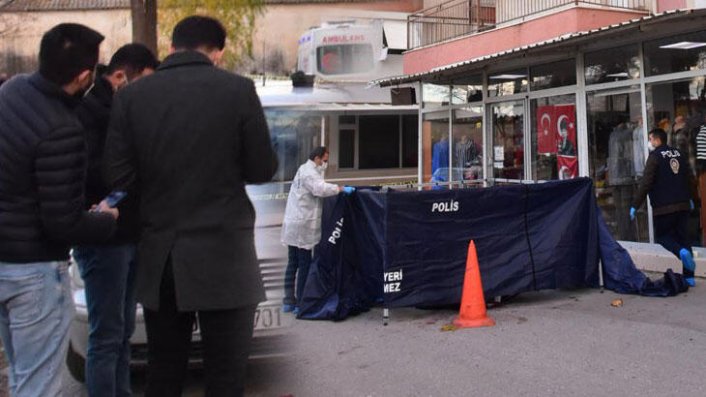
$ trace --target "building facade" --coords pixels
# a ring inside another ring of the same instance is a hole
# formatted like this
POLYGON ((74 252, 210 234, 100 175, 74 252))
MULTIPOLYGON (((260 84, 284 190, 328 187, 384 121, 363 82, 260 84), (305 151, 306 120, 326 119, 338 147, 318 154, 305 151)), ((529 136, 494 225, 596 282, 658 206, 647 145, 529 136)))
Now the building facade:
MULTIPOLYGON (((253 49, 252 60, 247 60, 241 70, 245 73, 260 74, 264 71, 270 74, 289 75, 296 67, 299 35, 312 27, 321 25, 326 22, 346 20, 360 22, 382 19, 387 21, 392 40, 403 41, 406 49, 406 17, 423 6, 423 0, 386 0, 382 1, 360 0, 265 0, 264 12, 256 19, 253 35, 253 49)), ((48 27, 63 22, 77 22, 91 27, 107 36, 102 48, 106 58, 122 45, 132 41, 132 27, 129 0, 0 0, 0 70, 11 74, 32 70, 36 64, 36 53, 41 36, 48 27)))
MULTIPOLYGON (((629 209, 644 168, 648 131, 659 126, 668 132, 670 144, 687 153, 693 166, 695 159, 695 135, 706 120, 706 11, 699 2, 619 0, 514 2, 474 0, 463 6, 474 11, 455 15, 473 25, 463 35, 433 24, 458 23, 458 19, 439 18, 425 10, 410 17, 409 37, 415 48, 404 54, 405 75, 380 81, 381 85, 416 85, 422 92, 419 132, 419 181, 485 186, 512 183, 529 183, 578 177, 593 178, 598 203, 609 226, 619 240, 654 242, 650 207, 639 209, 636 223, 629 220, 629 209), (534 8, 508 11, 508 4, 531 3, 534 8), (493 18, 477 10, 495 9, 493 18)), ((697 210, 688 226, 694 246, 704 244, 697 210)), ((454 7, 457 2, 447 2, 435 8, 454 7)))
POLYGON ((106 36, 101 48, 101 62, 107 62, 109 58, 119 47, 132 41, 132 29, 129 0, 12 0, 0 0, 0 73, 14 74, 35 70, 37 66, 37 56, 42 35, 50 28, 60 23, 73 22, 88 26, 106 36))

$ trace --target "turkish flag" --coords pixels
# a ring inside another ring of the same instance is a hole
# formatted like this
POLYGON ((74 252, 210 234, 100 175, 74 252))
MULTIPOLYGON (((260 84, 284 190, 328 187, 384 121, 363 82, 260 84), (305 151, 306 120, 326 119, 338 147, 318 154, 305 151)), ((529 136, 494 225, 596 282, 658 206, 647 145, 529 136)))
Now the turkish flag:
POLYGON ((539 106, 537 110, 536 118, 537 122, 537 150, 538 154, 551 154, 557 152, 557 132, 555 120, 555 106, 539 106))
POLYGON ((554 106, 554 121, 556 130, 556 145, 558 149, 558 154, 566 156, 577 156, 577 144, 575 107, 572 103, 571 105, 558 105, 554 106))
POLYGON ((564 180, 573 179, 578 176, 578 158, 575 156, 567 156, 557 155, 558 177, 559 180, 564 180))

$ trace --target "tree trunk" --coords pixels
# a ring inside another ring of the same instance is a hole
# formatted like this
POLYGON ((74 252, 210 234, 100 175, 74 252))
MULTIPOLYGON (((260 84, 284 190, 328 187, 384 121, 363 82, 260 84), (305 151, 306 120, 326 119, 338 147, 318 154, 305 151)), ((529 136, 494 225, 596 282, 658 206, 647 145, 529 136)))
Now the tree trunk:
POLYGON ((158 56, 157 41, 157 0, 131 0, 132 32, 133 38, 133 42, 144 44, 158 56))

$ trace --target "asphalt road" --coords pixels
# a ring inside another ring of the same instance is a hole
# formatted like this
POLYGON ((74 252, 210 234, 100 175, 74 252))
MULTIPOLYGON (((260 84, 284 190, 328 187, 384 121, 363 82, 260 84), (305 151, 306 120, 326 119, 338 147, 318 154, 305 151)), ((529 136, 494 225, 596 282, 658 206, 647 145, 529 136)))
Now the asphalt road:
POLYGON ((457 313, 451 310, 391 309, 391 324, 385 328, 382 324, 380 308, 338 323, 328 322, 297 321, 291 329, 293 336, 298 338, 292 358, 298 365, 285 367, 285 375, 294 381, 290 392, 296 396, 512 396, 657 396, 706 395, 704 376, 706 348, 706 282, 702 279, 699 286, 685 294, 671 298, 652 298, 620 295, 596 290, 529 293, 489 312, 497 322, 496 327, 450 331, 442 331, 443 326, 451 322, 457 313), (618 298, 623 298, 623 307, 611 307, 611 301, 618 298))
MULTIPOLYGON (((285 358, 274 359, 262 359, 250 360, 248 368, 248 378, 246 392, 247 397, 276 397, 290 395, 289 386, 292 382, 281 375, 287 373, 283 368, 292 364, 285 358)), ((204 382, 203 371, 199 369, 192 369, 185 383, 184 397, 198 397, 203 396, 203 388, 204 382)), ((64 379, 65 386, 64 391, 66 397, 88 397, 84 385, 74 380, 66 371, 64 379)), ((133 372, 132 377, 134 397, 144 397, 145 378, 146 372, 138 370, 133 372)), ((0 397, 9 397, 6 380, 6 367, 4 356, 0 355, 0 397)))
MULTIPOLYGON (((290 329, 291 353, 286 360, 253 361, 249 368, 248 396, 294 396, 298 397, 335 396, 563 396, 657 396, 706 395, 703 371, 706 352, 706 281, 700 278, 698 286, 687 293, 674 298, 651 298, 604 293, 594 290, 529 292, 488 312, 498 323, 491 328, 444 331, 444 326, 452 321, 456 313, 450 310, 393 309, 389 326, 383 327, 379 308, 341 322, 296 321, 290 329), (624 301, 622 307, 612 307, 611 302, 619 297, 624 301)), ((203 374, 197 370, 190 373, 185 396, 202 396, 203 374)), ((140 396, 144 383, 144 373, 139 372, 134 375, 135 396, 140 396)), ((68 388, 67 396, 85 396, 84 387, 74 382, 68 388)))
MULTIPOLYGON (((285 396, 290 394, 287 390, 289 382, 285 382, 279 374, 284 373, 283 366, 287 365, 284 359, 259 359, 255 360, 251 360, 248 367, 248 378, 246 390, 246 396, 251 397, 274 397, 285 396)), ((203 396, 204 378, 202 369, 191 369, 185 384, 183 397, 199 397, 203 396)), ((146 377, 146 371, 134 371, 132 375, 133 397, 143 397, 146 377)), ((66 376, 66 395, 72 397, 88 397, 83 385, 66 376)))

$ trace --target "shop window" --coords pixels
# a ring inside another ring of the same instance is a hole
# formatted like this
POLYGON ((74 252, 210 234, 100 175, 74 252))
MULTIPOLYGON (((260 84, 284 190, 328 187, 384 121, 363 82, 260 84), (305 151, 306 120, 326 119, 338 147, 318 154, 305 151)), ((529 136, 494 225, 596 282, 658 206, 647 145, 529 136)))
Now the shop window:
POLYGON ((630 221, 629 210, 644 170, 646 141, 642 124, 642 116, 641 98, 639 86, 634 86, 627 89, 589 93, 587 97, 587 123, 590 152, 589 163, 590 174, 594 181, 598 204, 605 220, 612 233, 618 240, 637 241, 648 241, 648 225, 645 207, 638 209, 637 221, 630 221))
POLYGON ((339 129, 339 154, 338 158, 339 164, 339 168, 353 168, 355 165, 354 161, 355 159, 355 129, 339 129))
POLYGON ((586 84, 595 84, 636 79, 640 77, 641 69, 641 63, 638 54, 638 49, 637 45, 630 45, 622 47, 607 49, 585 54, 585 74, 586 84))
POLYGON ((528 74, 526 69, 520 69, 511 71, 499 73, 493 73, 488 76, 488 95, 491 97, 496 97, 512 95, 526 92, 528 87, 528 74))
POLYGON ((299 166, 307 161, 310 151, 320 144, 321 122, 321 115, 306 112, 279 110, 266 110, 265 113, 270 132, 273 147, 277 155, 279 163, 279 168, 272 180, 277 182, 292 181, 299 166))
POLYGON ((402 167, 417 167, 418 163, 418 130, 419 128, 417 115, 404 115, 402 118, 402 167))
POLYGON ((359 145, 359 169, 395 168, 399 166, 399 152, 400 144, 399 121, 399 116, 359 116, 359 132, 360 136, 359 145))
POLYGON ((448 182, 450 177, 449 160, 450 162, 449 127, 449 113, 445 111, 424 114, 424 118, 422 130, 423 154, 423 178, 424 182, 436 182, 441 183, 448 182))
POLYGON ((483 169, 482 165, 483 151, 483 125, 482 121, 483 110, 482 106, 467 107, 469 108, 454 110, 453 129, 452 128, 454 141, 453 145, 452 162, 453 165, 452 174, 453 181, 467 181, 483 179, 483 169))
POLYGON ((646 85, 646 96, 648 107, 648 131, 659 127, 667 132, 668 144, 678 149, 688 157, 693 171, 695 164, 695 138, 699 130, 704 124, 706 112, 706 80, 703 76, 683 81, 653 84, 646 85))
POLYGON ((372 115, 370 116, 353 116, 351 126, 340 126, 339 131, 339 168, 376 169, 383 169, 407 167, 416 167, 418 154, 418 115, 372 115))
MULTIPOLYGON (((692 173, 699 176, 696 157, 696 145, 697 135, 702 127, 706 124, 706 78, 699 77, 686 80, 664 83, 650 84, 646 86, 647 114, 648 119, 646 132, 656 128, 661 128, 667 133, 669 145, 679 150, 688 160, 692 173)), ((687 230, 689 239, 693 245, 704 245, 706 239, 699 221, 699 211, 706 209, 706 196, 705 192, 700 192, 702 203, 696 206, 696 210, 691 213, 687 230)))
POLYGON ((531 77, 530 89, 534 91, 539 90, 574 85, 576 84, 576 63, 574 59, 530 67, 531 77))
POLYGON ((422 89, 423 93, 423 108, 432 108, 445 106, 449 105, 450 95, 450 86, 444 85, 424 84, 422 89))
POLYGON ((531 105, 533 119, 531 124, 532 128, 532 180, 558 180, 572 179, 578 177, 578 147, 575 100, 575 95, 564 95, 532 100, 531 105))
POLYGON ((453 82, 452 97, 452 104, 463 104, 475 102, 479 102, 483 100, 482 92, 483 88, 482 79, 482 75, 472 75, 455 81, 453 82))
POLYGON ((352 115, 341 115, 343 116, 339 116, 339 125, 355 125, 356 123, 356 116, 352 115))
POLYGON ((496 104, 492 105, 493 138, 492 157, 493 176, 496 178, 519 180, 524 179, 524 107, 522 101, 496 104))
POLYGON ((694 33, 669 37, 647 42, 644 45, 644 50, 646 73, 649 76, 671 73, 706 69, 706 30, 694 33))

